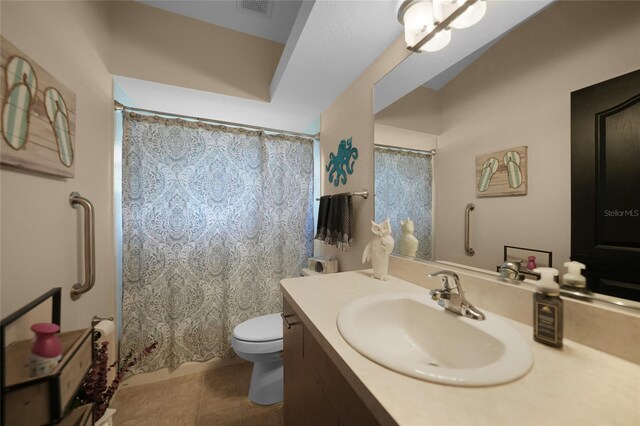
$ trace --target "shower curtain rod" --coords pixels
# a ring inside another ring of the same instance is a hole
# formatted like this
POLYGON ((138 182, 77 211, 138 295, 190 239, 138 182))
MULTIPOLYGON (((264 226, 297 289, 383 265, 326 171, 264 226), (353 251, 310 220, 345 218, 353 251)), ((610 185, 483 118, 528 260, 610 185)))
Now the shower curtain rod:
POLYGON ((200 122, 218 125, 224 125, 244 128, 267 132, 283 134, 307 138, 318 138, 319 134, 311 135, 303 133, 263 127, 212 119, 177 114, 140 108, 126 106, 119 102, 114 100, 114 109, 118 111, 126 111, 139 112, 191 120, 195 120, 200 122))
POLYGON ((436 154, 436 149, 426 150, 422 150, 407 148, 388 145, 380 144, 376 144, 373 146, 377 147, 380 147, 395 150, 403 151, 422 154, 426 154, 431 156, 435 156, 436 154))

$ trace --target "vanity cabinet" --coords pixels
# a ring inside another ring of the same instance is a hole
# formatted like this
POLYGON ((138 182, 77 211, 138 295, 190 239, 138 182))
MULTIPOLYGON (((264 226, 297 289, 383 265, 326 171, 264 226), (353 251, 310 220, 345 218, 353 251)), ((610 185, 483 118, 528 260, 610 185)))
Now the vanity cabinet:
MULTIPOLYGON (((283 325, 284 396, 284 426, 301 425, 361 425, 396 424, 380 406, 375 415, 341 371, 349 368, 344 364, 341 369, 334 360, 340 357, 336 352, 330 356, 321 344, 299 315, 285 297, 283 301, 283 314, 285 318, 283 325)), ((360 392, 367 392, 365 386, 358 382, 361 387, 360 392)), ((368 398, 374 398, 369 393, 368 398)), ((358 380, 352 373, 354 379, 358 380)))

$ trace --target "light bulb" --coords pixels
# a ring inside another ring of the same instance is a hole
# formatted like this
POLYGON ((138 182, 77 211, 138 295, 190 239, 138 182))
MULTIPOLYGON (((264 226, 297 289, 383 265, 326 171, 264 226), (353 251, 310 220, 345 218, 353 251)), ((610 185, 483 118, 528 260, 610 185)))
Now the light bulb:
POLYGON ((458 0, 433 0, 434 17, 437 22, 442 22, 461 5, 467 0, 460 0, 460 5, 458 0))
POLYGON ((434 26, 433 21, 433 10, 431 2, 422 1, 412 5, 411 7, 406 10, 403 17, 403 21, 405 34, 405 41, 408 46, 413 46, 421 39, 432 30, 434 26))
POLYGON ((440 50, 449 44, 451 40, 451 30, 445 29, 447 30, 442 30, 437 33, 426 43, 420 48, 420 51, 433 52, 440 50))
POLYGON ((479 22, 484 16, 486 12, 486 1, 480 0, 474 4, 469 7, 465 12, 451 23, 451 27, 459 29, 467 28, 479 22))
MULTIPOLYGON (((467 28, 477 23, 482 19, 486 12, 486 1, 482 0, 479 0, 472 5, 461 15, 450 24, 450 27, 458 29, 467 28)), ((442 22, 452 14, 456 10, 467 2, 467 0, 434 0, 434 17, 437 22, 442 22)))

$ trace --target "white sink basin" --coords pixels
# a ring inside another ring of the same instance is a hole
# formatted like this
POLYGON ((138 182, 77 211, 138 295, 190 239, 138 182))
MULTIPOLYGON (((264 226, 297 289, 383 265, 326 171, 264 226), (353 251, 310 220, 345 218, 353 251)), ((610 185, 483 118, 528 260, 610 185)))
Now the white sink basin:
POLYGON ((528 343, 505 320, 485 310, 486 320, 480 321, 460 316, 446 311, 430 299, 427 291, 423 293, 397 293, 368 296, 354 300, 342 309, 337 320, 338 329, 346 341, 358 352, 375 362, 397 372, 423 380, 458 386, 488 386, 512 381, 526 374, 533 364, 533 357, 528 343))

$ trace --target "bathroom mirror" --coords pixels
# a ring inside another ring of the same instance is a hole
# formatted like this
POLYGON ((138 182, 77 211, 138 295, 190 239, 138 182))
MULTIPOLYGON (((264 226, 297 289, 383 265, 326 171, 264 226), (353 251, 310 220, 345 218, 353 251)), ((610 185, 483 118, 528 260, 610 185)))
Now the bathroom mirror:
POLYGON ((433 192, 435 184, 433 163, 436 154, 437 138, 434 130, 429 126, 436 123, 411 114, 411 102, 419 106, 429 102, 423 96, 430 92, 419 90, 412 96, 408 96, 377 114, 375 122, 374 153, 375 222, 379 223, 389 218, 395 242, 393 253, 428 260, 433 260, 433 192))
MULTIPOLYGON (((432 243, 429 255, 417 259, 429 259, 448 265, 462 266, 494 275, 505 259, 505 245, 541 253, 552 252, 552 267, 565 272, 563 264, 571 258, 571 92, 640 68, 635 42, 639 36, 638 5, 631 2, 489 2, 485 18, 477 26, 453 32, 451 44, 437 52, 412 54, 377 83, 374 88, 375 144, 394 138, 394 145, 403 146, 406 139, 399 131, 390 136, 388 127, 396 127, 408 132, 422 132, 428 135, 436 150, 431 159, 431 184, 432 216, 431 229, 432 243), (478 196, 478 180, 482 174, 482 165, 477 163, 478 158, 504 150, 513 151, 526 146, 527 185, 525 194, 496 194, 490 197, 478 196), (494 17, 511 16, 497 23, 494 17), (466 239, 472 254, 465 249, 466 239), (464 225, 468 213, 468 228, 464 225)), ((379 195, 376 185, 375 220, 381 219, 385 194, 379 195)), ((383 166, 375 157, 375 179, 383 166)), ((398 230, 401 217, 389 217, 398 230)), ((393 232, 398 247, 402 233, 393 232)))

